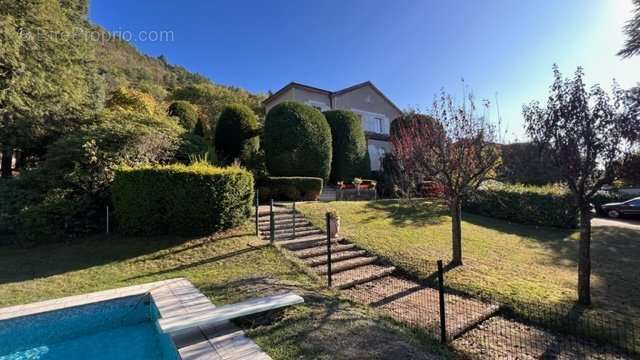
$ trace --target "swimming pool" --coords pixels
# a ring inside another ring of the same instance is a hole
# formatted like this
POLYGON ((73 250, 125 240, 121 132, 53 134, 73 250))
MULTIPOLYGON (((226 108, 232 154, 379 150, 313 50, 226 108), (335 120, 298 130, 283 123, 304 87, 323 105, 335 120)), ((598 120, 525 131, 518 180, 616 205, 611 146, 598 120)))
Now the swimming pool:
POLYGON ((40 359, 51 360, 66 359, 70 360, 81 359, 113 360, 118 359, 151 359, 172 360, 178 358, 177 352, 169 336, 158 332, 154 323, 159 317, 158 310, 148 294, 121 298, 4 320, 0 320, 0 360, 23 360, 40 359))

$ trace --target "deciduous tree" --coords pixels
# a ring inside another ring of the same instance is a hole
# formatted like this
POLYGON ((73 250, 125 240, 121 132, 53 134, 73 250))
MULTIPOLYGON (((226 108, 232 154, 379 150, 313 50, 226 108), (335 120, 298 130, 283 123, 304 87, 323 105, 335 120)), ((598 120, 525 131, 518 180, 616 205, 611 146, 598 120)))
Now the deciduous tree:
POLYGON ((626 107, 626 92, 614 88, 614 101, 599 85, 593 86, 589 92, 583 80, 583 70, 579 67, 572 79, 563 79, 558 67, 554 66, 554 80, 546 107, 541 107, 538 102, 533 102, 522 109, 527 125, 527 132, 534 142, 541 146, 559 169, 562 177, 571 191, 580 213, 580 227, 578 281, 578 294, 579 302, 586 305, 591 303, 590 283, 591 267, 590 245, 591 241, 591 214, 590 201, 603 185, 612 183, 618 175, 620 161, 630 153, 633 141, 637 138, 638 120, 628 116, 630 112, 626 107))
POLYGON ((420 177, 425 180, 436 180, 444 186, 452 221, 452 266, 462 265, 463 261, 462 255, 461 204, 464 197, 479 186, 498 165, 500 157, 496 143, 497 135, 494 127, 484 118, 476 116, 473 98, 461 105, 456 105, 451 97, 443 92, 433 104, 431 116, 417 115, 405 119, 402 123, 397 125, 392 138, 394 154, 401 164, 405 173, 420 177))

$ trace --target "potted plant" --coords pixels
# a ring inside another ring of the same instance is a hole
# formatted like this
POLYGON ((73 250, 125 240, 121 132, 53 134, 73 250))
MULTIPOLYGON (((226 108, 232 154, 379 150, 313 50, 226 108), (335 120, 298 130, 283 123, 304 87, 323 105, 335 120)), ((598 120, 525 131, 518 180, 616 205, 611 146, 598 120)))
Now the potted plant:
POLYGON ((335 210, 331 210, 328 212, 329 218, 329 227, 328 231, 329 231, 330 238, 335 238, 339 232, 340 228, 340 218, 335 210))

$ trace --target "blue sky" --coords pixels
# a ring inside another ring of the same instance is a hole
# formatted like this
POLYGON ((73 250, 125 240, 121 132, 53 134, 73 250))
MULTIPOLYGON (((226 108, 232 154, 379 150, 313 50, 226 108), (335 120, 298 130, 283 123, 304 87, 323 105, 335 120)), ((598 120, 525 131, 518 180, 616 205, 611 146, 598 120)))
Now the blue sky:
POLYGON ((631 0, 491 0, 485 1, 465 0, 403 0, 391 1, 369 0, 288 1, 122 0, 91 0, 90 19, 111 31, 130 31, 134 36, 141 31, 172 31, 174 41, 132 41, 142 52, 155 56, 164 54, 169 61, 205 75, 217 83, 242 87, 254 92, 275 91, 292 80, 334 91, 370 79, 401 108, 428 106, 441 87, 460 98, 462 94, 462 77, 478 99, 489 99, 494 103, 491 114, 497 120, 496 94, 503 125, 510 139, 525 138, 521 112, 522 105, 536 99, 544 102, 552 77, 551 64, 558 63, 563 73, 570 75, 578 65, 584 66, 588 83, 600 83, 609 89, 613 77, 625 88, 640 82, 640 57, 624 60, 615 55, 625 41, 620 28, 630 16, 631 0))

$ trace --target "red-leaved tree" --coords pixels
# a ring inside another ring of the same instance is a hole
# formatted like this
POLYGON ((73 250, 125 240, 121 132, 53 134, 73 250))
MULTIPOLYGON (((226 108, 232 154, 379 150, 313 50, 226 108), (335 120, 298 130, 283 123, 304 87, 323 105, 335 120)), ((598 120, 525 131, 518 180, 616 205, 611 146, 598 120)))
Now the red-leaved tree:
POLYGON ((414 178, 436 181, 443 185, 452 220, 452 265, 457 266, 463 263, 462 255, 461 204, 464 197, 478 187, 498 165, 500 157, 496 141, 495 127, 488 123, 485 118, 476 116, 473 98, 469 97, 469 101, 461 105, 456 104, 450 96, 442 92, 434 102, 430 115, 409 114, 395 121, 392 134, 393 152, 403 169, 403 173, 414 178))

